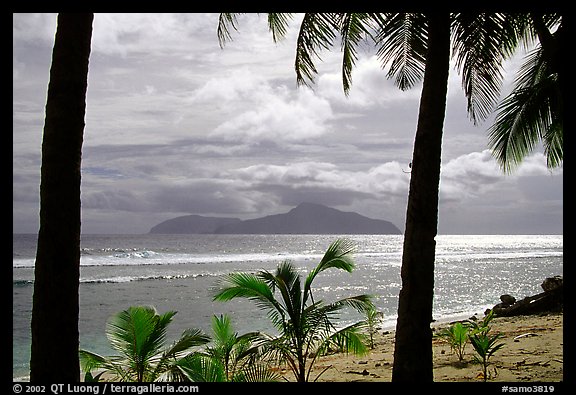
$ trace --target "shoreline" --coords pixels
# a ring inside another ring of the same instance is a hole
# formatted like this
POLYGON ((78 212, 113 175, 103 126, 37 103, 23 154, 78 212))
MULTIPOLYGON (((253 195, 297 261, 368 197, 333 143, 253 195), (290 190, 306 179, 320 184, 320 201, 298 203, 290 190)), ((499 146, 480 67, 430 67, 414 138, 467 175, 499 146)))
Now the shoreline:
MULTIPOLYGON (((563 312, 534 315, 523 315, 508 317, 496 317, 491 322, 491 334, 500 333, 504 336, 499 340, 506 345, 492 356, 489 370, 493 376, 487 381, 498 382, 563 382, 563 312)), ((335 353, 320 357, 315 363, 310 376, 310 381, 314 380, 318 374, 324 371, 316 381, 321 382, 391 382, 394 350, 395 329, 382 327, 377 332, 374 340, 375 346, 367 355, 359 356, 351 354, 335 353)), ((481 366, 472 362, 474 351, 470 343, 466 345, 463 362, 459 362, 457 357, 452 351, 448 343, 441 339, 434 337, 432 342, 433 352, 433 376, 435 382, 482 382, 481 366)), ((463 313, 462 318, 440 320, 431 324, 434 334, 453 323, 471 318, 463 313)), ((286 381, 294 381, 293 373, 284 367, 275 368, 286 381)), ((29 377, 13 377, 13 382, 27 382, 29 377)), ((478 319, 484 318, 476 313, 478 319)))
MULTIPOLYGON (((497 382, 563 382, 563 313, 547 313, 539 315, 504 317, 496 317, 491 321, 491 334, 502 333, 503 337, 500 341, 506 344, 491 357, 489 370, 492 376, 488 381, 497 382)), ((321 371, 326 370, 316 381, 321 382, 391 382, 393 359, 395 330, 379 330, 375 340, 375 348, 365 356, 337 353, 321 357, 317 360, 310 376, 311 382, 321 371)), ((452 352, 448 343, 438 338, 433 338, 433 366, 434 382, 482 382, 481 366, 471 362, 474 351, 470 343, 466 345, 463 362, 459 362, 457 356, 452 352)), ((436 332, 448 326, 450 322, 434 322, 431 327, 436 332)), ((284 369, 280 369, 281 374, 289 381, 294 381, 292 373, 284 369)))
MULTIPOLYGON (((564 313, 560 312, 535 315, 524 315, 509 317, 497 317, 492 320, 490 334, 500 333, 504 336, 499 340, 505 345, 492 356, 489 371, 492 375, 488 382, 562 382, 564 371, 563 331, 564 313)), ((310 375, 310 382, 323 371, 317 382, 392 382, 392 367, 394 360, 394 346, 395 330, 380 328, 374 339, 375 346, 368 354, 361 356, 351 354, 335 353, 318 358, 310 375)), ((482 382, 481 366, 472 362, 474 351, 470 342, 466 345, 464 359, 460 362, 446 341, 439 338, 432 338, 434 382, 482 382)), ((433 322, 432 327, 435 333, 459 320, 433 322)), ((293 373, 282 366, 276 369, 286 381, 294 381, 293 373)), ((27 381, 28 377, 14 377, 13 382, 27 381)))

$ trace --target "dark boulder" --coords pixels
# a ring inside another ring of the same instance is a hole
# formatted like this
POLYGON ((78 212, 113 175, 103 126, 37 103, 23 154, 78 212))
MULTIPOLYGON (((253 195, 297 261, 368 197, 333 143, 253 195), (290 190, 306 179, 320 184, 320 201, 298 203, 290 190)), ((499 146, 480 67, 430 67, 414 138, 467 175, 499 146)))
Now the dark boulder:
POLYGON ((546 292, 552 291, 557 288, 563 286, 563 277, 561 276, 553 276, 555 277, 550 277, 545 279, 541 285, 542 289, 546 292))

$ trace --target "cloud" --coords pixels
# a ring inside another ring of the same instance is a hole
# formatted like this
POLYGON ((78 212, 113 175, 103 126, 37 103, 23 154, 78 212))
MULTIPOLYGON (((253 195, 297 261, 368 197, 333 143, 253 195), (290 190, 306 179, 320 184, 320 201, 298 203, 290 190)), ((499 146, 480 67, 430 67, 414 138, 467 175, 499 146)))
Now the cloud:
POLYGON ((244 184, 235 180, 223 178, 212 178, 208 179, 183 180, 179 182, 172 182, 154 190, 149 193, 149 198, 154 206, 154 211, 161 212, 206 214, 212 213, 237 215, 245 213, 254 213, 276 205, 271 202, 270 197, 259 191, 249 188, 245 188, 244 184))
MULTIPOLYGON (((245 182, 254 188, 261 190, 272 191, 280 197, 289 192, 294 196, 294 191, 303 191, 302 196, 311 195, 313 190, 319 191, 313 200, 320 203, 329 204, 321 199, 326 190, 336 194, 346 194, 350 197, 361 198, 382 198, 391 199, 399 197, 404 197, 407 193, 409 178, 403 172, 399 163, 391 162, 371 168, 365 171, 354 171, 341 168, 334 164, 325 162, 301 162, 285 165, 257 165, 230 171, 231 176, 245 182)), ((352 203, 348 197, 347 204, 352 203)))
POLYGON ((57 22, 57 14, 37 13, 15 13, 13 16, 13 41, 32 43, 38 43, 39 39, 43 43, 50 42, 51 46, 55 34, 57 22))
POLYGON ((162 54, 168 56, 189 54, 192 46, 197 49, 218 48, 217 38, 214 27, 217 23, 218 14, 150 13, 117 13, 113 14, 99 13, 94 17, 92 47, 94 52, 110 55, 117 55, 126 56, 141 53, 153 53, 157 55, 162 54), (208 40, 206 34, 211 31, 212 40, 208 40), (199 36, 206 39, 198 40, 199 36))
POLYGON ((557 169, 552 172, 547 167, 545 158, 542 153, 535 153, 525 159, 515 173, 508 175, 502 172, 492 155, 490 149, 479 152, 472 152, 450 160, 447 164, 442 166, 440 195, 443 202, 458 201, 475 198, 496 190, 512 189, 517 193, 519 183, 526 183, 529 178, 555 174, 557 179, 561 179, 562 169, 557 169))
POLYGON ((504 178, 492 156, 489 150, 485 150, 481 152, 474 152, 460 156, 449 161, 446 165, 442 166, 441 173, 441 199, 446 201, 455 200, 460 200, 477 195, 496 184, 504 178))
POLYGON ((227 106, 233 105, 239 101, 250 100, 252 96, 262 90, 267 90, 269 95, 270 88, 264 78, 253 73, 247 68, 241 68, 233 71, 229 74, 211 77, 199 88, 193 93, 190 99, 193 102, 203 102, 212 101, 221 102, 227 106))
POLYGON ((334 70, 322 74, 318 79, 318 94, 338 104, 359 108, 374 107, 378 106, 380 110, 405 102, 410 101, 418 103, 420 95, 420 90, 418 86, 404 92, 397 88, 392 79, 388 79, 386 73, 376 55, 360 56, 352 73, 352 84, 348 97, 344 94, 342 82, 341 65, 338 65, 334 70))
POLYGON ((210 133, 210 137, 227 141, 234 141, 247 142, 252 144, 264 141, 298 142, 319 137, 329 133, 332 128, 330 124, 334 117, 330 103, 325 99, 318 96, 308 89, 304 88, 293 91, 284 86, 273 87, 268 83, 255 81, 249 74, 247 78, 238 78, 234 84, 216 83, 211 80, 209 84, 216 88, 213 93, 224 97, 226 103, 243 98, 242 109, 220 124, 210 133))

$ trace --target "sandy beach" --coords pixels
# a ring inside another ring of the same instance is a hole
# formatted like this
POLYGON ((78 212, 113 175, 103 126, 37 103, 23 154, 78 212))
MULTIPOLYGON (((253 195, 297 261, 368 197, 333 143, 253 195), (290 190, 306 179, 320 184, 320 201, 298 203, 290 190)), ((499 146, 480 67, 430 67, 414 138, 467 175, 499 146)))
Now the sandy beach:
MULTIPOLYGON (((492 376, 489 381, 498 382, 556 382, 563 381, 563 313, 556 314, 552 314, 493 318, 490 333, 502 333, 505 346, 492 356, 490 370, 492 376)), ((319 373, 329 367, 317 381, 322 382, 391 382, 394 346, 394 331, 379 331, 374 348, 365 357, 339 353, 322 357, 316 362, 311 376, 312 380, 319 373)), ((443 382, 475 382, 482 381, 481 366, 472 362, 474 351, 471 344, 467 343, 463 362, 459 363, 458 358, 451 350, 449 344, 439 338, 433 339, 434 368, 434 381, 443 382)), ((432 326, 437 332, 450 323, 436 323, 432 326)), ((284 376, 290 381, 294 380, 292 373, 288 371, 282 371, 284 376)))

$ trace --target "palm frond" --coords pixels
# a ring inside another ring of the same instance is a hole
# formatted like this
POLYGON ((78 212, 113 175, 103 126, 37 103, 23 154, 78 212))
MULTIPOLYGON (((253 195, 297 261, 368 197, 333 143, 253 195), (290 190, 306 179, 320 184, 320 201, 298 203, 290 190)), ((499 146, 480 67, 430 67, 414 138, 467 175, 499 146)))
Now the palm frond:
POLYGON ((166 327, 176 312, 167 312, 160 317, 152 306, 132 306, 127 309, 111 317, 106 328, 106 334, 113 348, 130 358, 136 358, 143 355, 150 356, 160 347, 165 339, 166 327))
POLYGON ((228 315, 224 315, 216 316, 215 314, 212 318, 212 329, 214 336, 214 341, 217 347, 218 345, 230 343, 230 339, 235 338, 235 334, 233 331, 230 318, 228 315))
POLYGON ((562 166, 563 160, 563 126, 561 120, 553 123, 548 129, 543 138, 544 153, 546 157, 547 162, 547 166, 549 169, 558 167, 562 166))
POLYGON ((543 47, 539 46, 526 55, 525 60, 519 70, 514 82, 516 88, 527 88, 533 86, 550 77, 553 73, 549 66, 550 66, 548 60, 544 54, 543 47))
POLYGON ((538 39, 543 46, 542 40, 543 38, 541 28, 550 31, 562 24, 562 15, 558 13, 544 14, 537 11, 527 14, 518 15, 519 23, 518 29, 523 32, 523 39, 525 43, 525 48, 529 48, 538 39))
POLYGON ((361 327, 361 323, 355 323, 339 330, 330 337, 330 340, 336 342, 343 347, 344 352, 351 352, 356 355, 364 355, 369 352, 369 348, 366 345, 366 335, 362 332, 361 327))
POLYGON ((202 332, 200 329, 192 328, 184 331, 179 339, 175 342, 159 356, 158 360, 155 364, 155 368, 150 374, 149 380, 154 381, 158 379, 167 372, 173 372, 173 368, 174 362, 189 353, 191 348, 197 346, 204 345, 210 342, 210 337, 202 332))
POLYGON ((258 363, 249 365, 244 369, 236 374, 232 377, 231 381, 236 382, 276 382, 280 380, 281 376, 277 373, 269 369, 266 365, 258 363))
POLYGON ((254 274, 246 273, 232 273, 222 278, 221 289, 214 295, 213 300, 222 301, 228 301, 237 297, 243 297, 265 303, 273 300, 273 295, 269 286, 260 278, 254 274))
POLYGON ((561 165, 563 158, 563 136, 562 99, 558 85, 557 76, 548 71, 546 62, 540 49, 535 49, 527 58, 519 72, 515 87, 511 94, 501 102, 497 109, 498 113, 495 122, 488 131, 489 145, 496 160, 505 173, 511 173, 534 149, 538 141, 542 139, 549 168, 561 165))
POLYGON ((184 352, 187 352, 193 347, 204 345, 210 342, 211 338, 201 330, 196 328, 189 328, 184 331, 178 340, 174 342, 172 346, 167 349, 164 353, 164 358, 178 358, 179 355, 184 352))
POLYGON ((368 33, 367 22, 369 21, 368 14, 362 13, 347 13, 342 15, 338 23, 340 27, 340 34, 342 42, 341 47, 343 53, 342 64, 342 78, 344 91, 346 95, 349 93, 352 83, 352 70, 358 58, 356 48, 359 43, 368 33))
POLYGON ((335 16, 333 14, 317 13, 306 13, 301 23, 297 41, 295 67, 297 78, 297 84, 302 85, 309 86, 314 83, 314 78, 317 72, 314 62, 314 58, 320 59, 319 52, 332 46, 338 28, 334 20, 335 16))
POLYGON ((216 301, 228 301, 238 297, 246 298, 255 302, 257 306, 266 311, 272 322, 277 328, 282 328, 285 308, 277 302, 274 296, 274 291, 268 283, 266 276, 271 274, 264 271, 256 275, 247 273, 232 273, 224 276, 220 282, 220 289, 212 299, 216 301))
POLYGON ((82 371, 87 372, 91 372, 92 370, 102 368, 107 369, 112 368, 108 358, 92 352, 85 350, 79 350, 79 358, 82 371))
POLYGON ((233 13, 221 13, 219 16, 219 22, 217 30, 217 35, 219 42, 220 47, 223 48, 226 42, 232 40, 230 29, 237 30, 237 15, 239 14, 233 13))
POLYGON ((310 288, 313 281, 316 276, 323 271, 330 268, 336 268, 351 272, 355 266, 352 254, 356 248, 355 243, 347 239, 336 239, 328 248, 320 262, 308 275, 305 281, 305 297, 307 297, 306 293, 310 288))
POLYGON ((375 307, 372 300, 373 296, 369 295, 358 295, 354 296, 340 299, 330 304, 331 305, 336 306, 349 307, 353 308, 357 311, 365 314, 369 311, 375 309, 375 307))
POLYGON ((227 381, 226 373, 222 364, 217 360, 208 356, 198 353, 192 353, 176 362, 175 365, 184 377, 185 376, 189 381, 196 382, 223 382, 227 381))
POLYGON ((322 259, 318 265, 309 273, 305 281, 304 287, 303 306, 307 303, 309 297, 312 298, 311 289, 312 283, 317 275, 323 271, 330 268, 336 268, 351 272, 355 266, 352 254, 356 247, 354 243, 347 239, 337 239, 329 246, 322 259))
POLYGON ((420 14, 400 13, 402 14, 382 14, 377 22, 379 31, 376 37, 377 54, 384 67, 390 65, 387 75, 388 78, 395 77, 395 83, 402 90, 409 89, 422 79, 424 75, 426 53, 427 49, 427 35, 428 24, 426 18, 420 14))
POLYGON ((456 15, 453 19, 452 27, 453 43, 453 55, 456 59, 456 67, 461 70, 463 90, 467 98, 467 110, 472 121, 476 124, 490 115, 499 97, 502 81, 503 61, 513 54, 521 38, 516 23, 516 19, 514 15, 492 13, 476 14, 465 13, 456 15))
POLYGON ((289 13, 268 13, 268 23, 269 29, 272 34, 274 42, 277 42, 285 37, 287 31, 287 27, 293 16, 289 13))
POLYGON ((277 268, 276 272, 272 278, 274 283, 274 288, 280 292, 285 309, 288 315, 295 323, 297 326, 300 319, 299 315, 301 308, 301 287, 300 274, 291 261, 283 261, 277 268))

